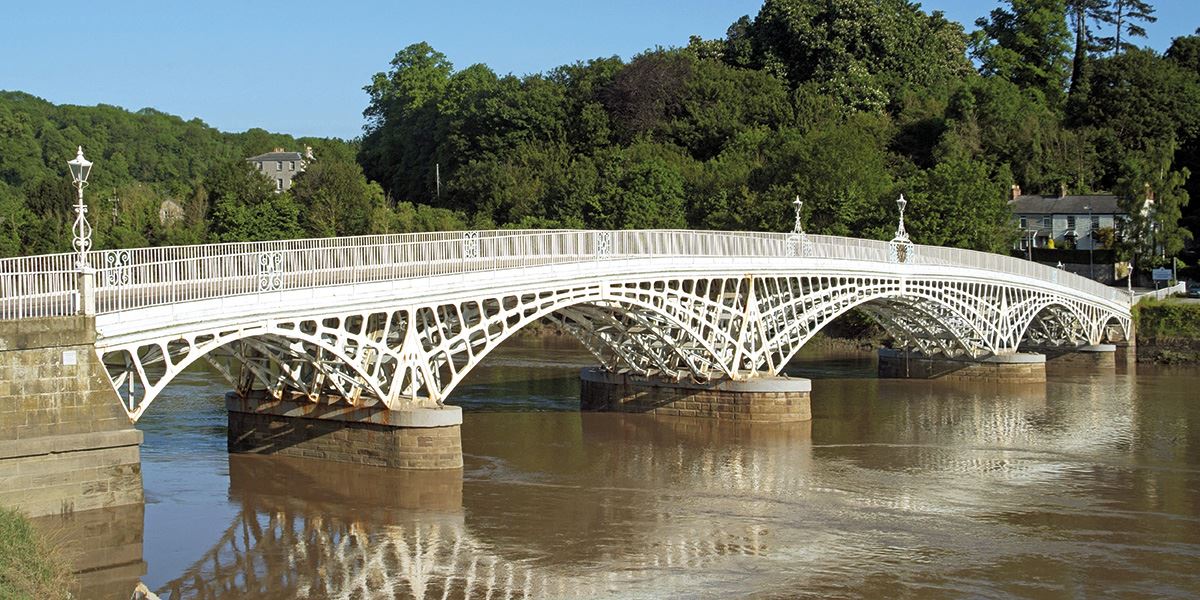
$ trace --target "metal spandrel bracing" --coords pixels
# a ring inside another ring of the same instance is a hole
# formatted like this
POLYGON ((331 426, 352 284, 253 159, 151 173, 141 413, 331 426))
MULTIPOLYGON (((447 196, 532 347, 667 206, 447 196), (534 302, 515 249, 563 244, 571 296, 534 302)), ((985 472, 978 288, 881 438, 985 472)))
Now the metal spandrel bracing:
MULTIPOLYGON (((1074 346, 1100 343, 1110 327, 1129 335, 1129 303, 1122 293, 1065 272, 1008 257, 954 249, 805 234, 798 225, 790 234, 671 231, 479 231, 146 249, 88 257, 99 268, 95 293, 97 348, 131 418, 136 420, 175 377, 198 359, 213 363, 239 392, 366 406, 381 403, 391 409, 440 405, 489 352, 521 328, 541 319, 553 320, 578 339, 610 370, 682 380, 738 379, 777 373, 828 322, 856 307, 878 321, 900 345, 931 355, 980 357, 1014 352, 1021 343, 1074 346)), ((72 254, 0 260, 0 284, 21 293, 0 297, 0 319, 72 314, 76 299, 72 254)))

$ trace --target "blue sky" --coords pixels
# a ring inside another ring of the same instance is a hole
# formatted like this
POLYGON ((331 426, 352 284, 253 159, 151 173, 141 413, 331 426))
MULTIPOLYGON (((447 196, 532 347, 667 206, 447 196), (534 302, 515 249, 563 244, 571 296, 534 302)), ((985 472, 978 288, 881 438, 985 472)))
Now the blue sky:
MULTIPOLYGON (((582 59, 615 55, 627 58, 647 48, 685 44, 690 34, 720 38, 729 24, 743 14, 756 14, 762 0, 611 0, 583 3, 542 0, 414 2, 410 1, 278 2, 143 0, 100 2, 10 0, 0 23, 0 89, 26 91, 56 103, 117 105, 133 110, 148 106, 187 118, 197 117, 222 130, 241 131, 254 126, 297 135, 354 137, 360 134, 366 97, 361 89, 375 72, 385 70, 396 51, 422 39, 448 56, 458 69, 481 61, 501 73, 530 74, 582 59)), ((1160 22, 1149 26, 1149 45, 1162 51, 1172 38, 1193 32, 1200 23, 1200 3, 1190 0, 1155 1, 1160 22)), ((940 10, 973 30, 973 21, 998 5, 994 2, 931 0, 921 3, 926 10, 940 10)))

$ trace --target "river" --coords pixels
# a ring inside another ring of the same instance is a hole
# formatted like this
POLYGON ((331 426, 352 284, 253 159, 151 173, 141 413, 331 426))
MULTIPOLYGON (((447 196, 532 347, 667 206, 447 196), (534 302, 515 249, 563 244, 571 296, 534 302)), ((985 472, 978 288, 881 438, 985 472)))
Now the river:
POLYGON ((186 373, 159 398, 141 422, 144 488, 143 581, 164 598, 479 598, 1196 597, 1200 586, 1200 371, 1120 366, 1116 373, 1050 370, 1047 384, 1013 386, 876 379, 871 357, 807 352, 794 362, 789 374, 812 378, 812 423, 780 426, 734 426, 706 420, 578 412, 578 370, 590 357, 571 341, 521 338, 494 353, 452 397, 463 409, 464 472, 412 474, 295 459, 226 454, 222 379, 202 371, 186 373))

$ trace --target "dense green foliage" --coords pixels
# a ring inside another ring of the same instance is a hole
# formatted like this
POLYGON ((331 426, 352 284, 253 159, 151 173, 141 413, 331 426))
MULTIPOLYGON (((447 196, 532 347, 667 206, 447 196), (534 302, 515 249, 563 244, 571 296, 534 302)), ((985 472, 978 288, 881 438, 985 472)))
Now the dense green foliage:
POLYGON ((1178 340, 1200 340, 1200 304, 1180 302, 1168 299, 1163 301, 1146 300, 1141 302, 1134 308, 1136 330, 1139 340, 1155 341, 1178 340))
POLYGON ((48 546, 45 540, 22 515, 10 509, 0 507, 0 598, 15 600, 46 600, 71 598, 70 588, 72 581, 69 566, 60 554, 48 546))
POLYGON ((523 77, 497 74, 482 63, 459 69, 425 42, 405 47, 368 83, 365 133, 359 141, 295 140, 257 130, 233 135, 148 110, 132 114, 112 107, 56 107, 21 94, 0 94, 0 255, 63 249, 67 239, 70 193, 61 165, 80 142, 97 161, 91 196, 100 247, 476 227, 683 227, 785 231, 791 227, 791 198, 802 197, 808 231, 888 238, 895 229, 897 196, 909 197, 909 230, 916 241, 1005 252, 1016 235, 1005 203, 1014 183, 1028 193, 1119 193, 1135 219, 1115 235, 1123 251, 1147 257, 1180 251, 1198 223, 1188 201, 1200 183, 1189 178, 1200 164, 1200 36, 1179 37, 1164 56, 1132 45, 1155 12, 1144 0, 1006 0, 971 32, 907 0, 766 0, 758 14, 734 21, 723 40, 692 39, 686 48, 652 49, 629 60, 598 58, 523 77), (295 148, 314 145, 318 159, 287 194, 276 194, 241 159, 277 146, 295 148), (160 220, 163 199, 175 202, 183 218, 160 220), (1143 211, 1147 191, 1156 201, 1143 211))

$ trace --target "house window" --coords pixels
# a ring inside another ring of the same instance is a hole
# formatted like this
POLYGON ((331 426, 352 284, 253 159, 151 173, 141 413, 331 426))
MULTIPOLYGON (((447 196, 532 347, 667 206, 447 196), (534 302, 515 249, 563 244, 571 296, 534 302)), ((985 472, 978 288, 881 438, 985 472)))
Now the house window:
POLYGON ((295 171, 296 167, 296 162, 294 161, 290 161, 290 166, 289 170, 294 171, 295 171))
POLYGON ((1026 229, 1028 226, 1028 217, 1026 216, 1020 216, 1019 219, 1019 227, 1022 229, 1026 229))
POLYGON ((281 178, 277 178, 277 191, 282 191, 283 189, 283 179, 281 178))
POLYGON ((1076 225, 1076 217, 1072 215, 1067 217, 1067 229, 1071 230, 1075 229, 1076 225))
POLYGON ((1047 215, 1041 218, 1041 227, 1046 228, 1051 228, 1052 222, 1051 216, 1047 215))
POLYGON ((263 165, 262 161, 257 161, 256 163, 256 167, 260 170, 262 170, 263 166, 263 165))
POLYGON ((283 161, 277 161, 277 171, 282 171, 283 169, 283 161))
POLYGON ((1100 217, 1095 215, 1091 216, 1091 230, 1094 231, 1100 229, 1100 217))

